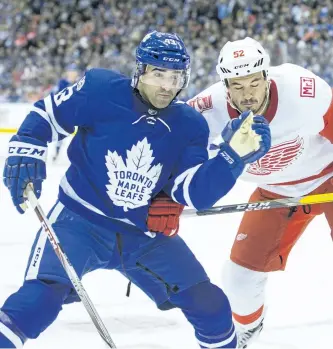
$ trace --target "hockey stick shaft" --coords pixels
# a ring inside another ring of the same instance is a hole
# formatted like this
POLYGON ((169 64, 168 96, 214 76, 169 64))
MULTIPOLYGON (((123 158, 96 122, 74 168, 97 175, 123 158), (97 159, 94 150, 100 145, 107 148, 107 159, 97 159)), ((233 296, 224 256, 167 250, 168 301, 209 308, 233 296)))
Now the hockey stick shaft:
POLYGON ((42 209, 34 192, 32 187, 28 185, 26 192, 30 205, 34 210, 55 252, 68 276, 74 288, 86 309, 91 319, 103 340, 111 348, 117 348, 102 320, 96 310, 81 282, 74 268, 67 257, 51 224, 42 209))
POLYGON ((211 215, 231 213, 253 211, 267 210, 268 209, 285 208, 297 206, 318 204, 332 202, 333 200, 333 193, 326 193, 324 194, 317 194, 305 196, 296 197, 292 198, 286 198, 264 201, 245 203, 227 205, 212 207, 212 208, 200 211, 193 209, 183 210, 182 217, 204 216, 211 215))

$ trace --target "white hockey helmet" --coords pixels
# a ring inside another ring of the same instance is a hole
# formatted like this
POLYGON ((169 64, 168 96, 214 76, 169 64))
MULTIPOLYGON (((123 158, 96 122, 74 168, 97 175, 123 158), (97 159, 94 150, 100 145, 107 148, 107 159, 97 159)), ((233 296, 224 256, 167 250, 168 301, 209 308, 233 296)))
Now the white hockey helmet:
POLYGON ((216 67, 216 70, 223 82, 227 79, 245 76, 248 75, 263 71, 266 78, 267 76, 270 63, 270 58, 260 43, 250 37, 246 37, 245 39, 234 41, 233 42, 229 41, 225 44, 221 50, 216 67))

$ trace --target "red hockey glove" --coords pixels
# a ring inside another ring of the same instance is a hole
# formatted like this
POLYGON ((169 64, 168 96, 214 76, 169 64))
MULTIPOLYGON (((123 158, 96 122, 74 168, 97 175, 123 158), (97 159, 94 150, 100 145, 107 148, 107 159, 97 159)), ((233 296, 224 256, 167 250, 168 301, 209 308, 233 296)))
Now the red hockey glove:
POLYGON ((149 231, 154 232, 158 232, 162 233, 167 236, 173 236, 177 234, 179 229, 179 219, 182 212, 185 206, 175 202, 168 196, 165 193, 161 192, 153 199, 149 208, 148 215, 147 224, 149 231))

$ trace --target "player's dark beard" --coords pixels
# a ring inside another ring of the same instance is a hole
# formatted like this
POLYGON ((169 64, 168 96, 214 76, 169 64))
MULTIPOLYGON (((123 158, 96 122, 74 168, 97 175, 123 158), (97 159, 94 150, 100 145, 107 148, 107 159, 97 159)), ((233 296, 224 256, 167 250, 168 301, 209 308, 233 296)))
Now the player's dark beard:
POLYGON ((250 111, 255 112, 255 110, 253 110, 253 106, 257 104, 258 102, 258 101, 254 99, 250 99, 252 100, 243 101, 239 104, 242 104, 240 105, 246 108, 246 110, 252 110, 250 111))
MULTIPOLYGON (((241 106, 245 106, 246 108, 246 110, 251 110, 254 114, 258 114, 259 112, 264 113, 262 112, 266 111, 265 105, 269 103, 270 95, 269 93, 265 93, 265 96, 262 102, 259 107, 255 108, 255 109, 251 106, 247 107, 246 104, 258 103, 259 102, 255 99, 251 99, 246 101, 242 101, 240 104, 241 106), (268 102, 267 100, 268 98, 268 102)), ((237 109, 241 110, 239 107, 237 109)))
POLYGON ((269 105, 270 101, 270 92, 269 90, 265 93, 265 97, 262 102, 259 108, 255 111, 252 112, 255 114, 260 112, 260 114, 264 114, 264 111, 265 113, 269 105))
POLYGON ((242 100, 241 105, 253 104, 258 103, 258 101, 254 99, 249 100, 243 101, 242 100))
POLYGON ((166 95, 171 98, 173 97, 173 93, 163 88, 160 88, 159 90, 155 92, 155 96, 158 96, 160 94, 166 95))
POLYGON ((138 88, 134 88, 133 90, 135 94, 143 103, 147 104, 149 108, 151 108, 155 110, 161 110, 166 108, 171 104, 172 100, 171 100, 169 104, 164 107, 160 108, 159 108, 152 104, 152 103, 147 96, 143 93, 141 94, 139 89, 138 88))

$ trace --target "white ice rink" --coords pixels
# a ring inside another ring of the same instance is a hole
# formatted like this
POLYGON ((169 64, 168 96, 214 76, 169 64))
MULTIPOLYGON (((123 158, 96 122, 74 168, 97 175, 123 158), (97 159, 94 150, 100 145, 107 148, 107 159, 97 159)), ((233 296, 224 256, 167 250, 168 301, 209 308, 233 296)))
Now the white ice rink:
MULTIPOLYGON (((322 215, 312 223, 291 254, 287 271, 271 274, 268 286, 267 299, 268 311, 263 332, 258 342, 252 345, 249 349, 314 349, 331 348, 333 341, 333 247, 328 226, 322 215)), ((165 312, 158 311, 154 304, 137 288, 133 285, 130 298, 125 297, 127 281, 115 271, 99 271, 88 275, 83 279, 83 283, 105 323, 118 348, 129 349, 193 349, 198 348, 190 326, 178 309, 165 312)), ((0 182, 0 207, 1 221, 0 244, 0 277, 1 281, 0 296, 0 304, 21 285, 26 263, 35 234, 39 228, 39 223, 33 212, 28 212, 24 215, 19 215, 12 204, 8 192, 0 182)), ((221 270, 229 254, 230 249, 241 215, 236 214, 189 218, 182 221, 181 234, 206 269, 213 282, 222 287, 221 282, 221 270)), ((73 348, 106 348, 91 322, 81 303, 65 306, 56 322, 36 340, 27 342, 26 348, 46 349, 73 348)), ((59 181, 67 166, 49 164, 48 177, 44 185, 41 203, 46 211, 52 206, 56 199, 59 181)), ((241 182, 222 202, 244 202, 253 188, 241 182)), ((1 174, 3 164, 0 158, 1 174)), ((7 146, 1 144, 2 151, 7 146)))

